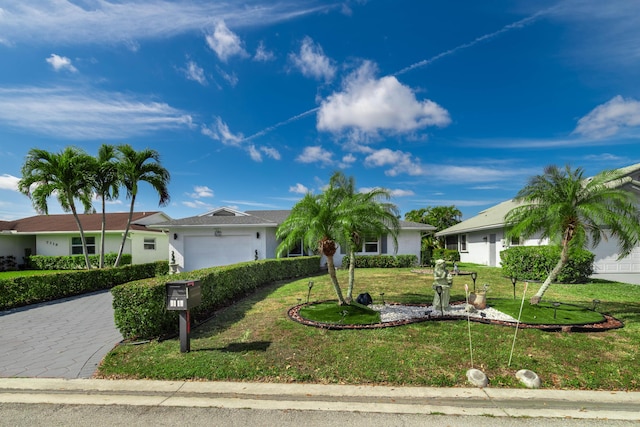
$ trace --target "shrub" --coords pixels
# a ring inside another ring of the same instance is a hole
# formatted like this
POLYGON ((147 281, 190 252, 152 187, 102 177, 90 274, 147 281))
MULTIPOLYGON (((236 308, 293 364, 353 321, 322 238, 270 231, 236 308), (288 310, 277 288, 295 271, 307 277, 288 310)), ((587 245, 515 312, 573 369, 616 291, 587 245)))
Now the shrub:
POLYGON ((81 294, 110 288, 117 285, 135 280, 151 277, 168 272, 168 265, 166 261, 159 261, 154 263, 130 265, 116 268, 95 269, 73 272, 63 272, 44 275, 16 277, 9 279, 0 280, 0 309, 7 309, 81 294))
MULTIPOLYGON (((86 264, 84 255, 54 256, 33 255, 28 258, 28 267, 37 270, 81 270, 86 269, 86 264)), ((113 266, 117 257, 117 253, 107 253, 105 256, 105 266, 113 266)), ((131 264, 132 260, 131 254, 123 254, 120 264, 121 266, 131 264)), ((89 258, 92 267, 99 268, 99 255, 90 255, 89 258)))
MULTIPOLYGON (((500 255, 503 275, 509 277, 516 277, 520 280, 527 280, 544 281, 559 261, 561 248, 557 246, 518 246, 502 251, 500 255)), ((593 272, 594 254, 584 249, 573 249, 570 253, 568 262, 559 273, 556 282, 565 283, 585 283, 593 272)))
MULTIPOLYGON (((417 265, 418 261, 417 257, 414 255, 399 255, 395 256, 391 255, 364 255, 364 256, 355 256, 356 268, 405 268, 417 265)), ((348 268, 350 264, 350 258, 346 255, 342 260, 342 268, 348 268)))
POLYGON ((210 268, 136 281, 112 288, 115 323, 125 339, 150 339, 169 335, 178 332, 178 312, 166 310, 166 282, 181 280, 200 280, 202 303, 190 311, 193 321, 202 321, 209 317, 215 310, 254 291, 259 287, 277 281, 316 274, 320 268, 320 256, 270 259, 210 268))
POLYGON ((432 263, 439 259, 442 259, 448 262, 460 262, 460 254, 457 250, 447 249, 443 249, 439 248, 433 250, 432 257, 432 263))

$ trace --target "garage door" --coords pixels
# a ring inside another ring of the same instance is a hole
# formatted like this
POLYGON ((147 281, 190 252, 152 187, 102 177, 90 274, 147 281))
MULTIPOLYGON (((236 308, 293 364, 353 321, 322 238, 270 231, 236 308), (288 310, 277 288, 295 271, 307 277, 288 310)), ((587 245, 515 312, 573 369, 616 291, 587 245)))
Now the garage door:
POLYGON ((209 267, 226 265, 253 260, 255 249, 252 244, 256 239, 249 235, 245 236, 222 236, 218 237, 210 236, 186 236, 184 244, 184 267, 185 271, 190 271, 209 267))
POLYGON ((617 239, 611 238, 606 241, 602 241, 595 249, 589 249, 595 254, 594 265, 594 273, 627 273, 640 272, 640 247, 635 248, 630 255, 620 260, 617 260, 618 254, 617 239))

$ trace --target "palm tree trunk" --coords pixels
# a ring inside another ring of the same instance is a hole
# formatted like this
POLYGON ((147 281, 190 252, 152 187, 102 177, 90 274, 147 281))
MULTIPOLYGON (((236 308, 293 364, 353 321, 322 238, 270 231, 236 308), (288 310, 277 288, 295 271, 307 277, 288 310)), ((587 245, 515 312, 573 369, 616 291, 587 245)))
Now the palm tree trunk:
POLYGON ((568 261, 569 249, 569 245, 567 241, 562 247, 560 259, 556 265, 551 271, 535 295, 530 299, 530 304, 535 305, 541 301, 544 294, 547 290, 553 281, 555 280, 562 269, 568 261))
POLYGON ((99 264, 99 268, 104 268, 104 253, 105 243, 106 221, 106 206, 105 197, 102 193, 102 215, 101 236, 100 259, 99 264))
POLYGON ((88 254, 87 249, 86 241, 84 233, 83 228, 79 219, 75 205, 72 200, 70 204, 71 210, 78 227, 80 234, 83 252, 87 269, 91 269, 91 265, 88 254))
POLYGON ((126 242, 126 240, 132 219, 133 212, 135 200, 135 195, 136 194, 132 195, 128 219, 124 234, 114 266, 117 267, 119 266, 124 249, 126 242))
POLYGON ((339 305, 347 305, 343 297, 338 281, 334 263, 333 255, 325 255, 327 259, 327 265, 328 271, 334 287, 334 289, 338 298, 339 305))
POLYGON ((349 305, 353 299, 353 292, 355 277, 355 262, 356 264, 355 256, 355 252, 352 250, 350 250, 349 255, 350 259, 349 268, 349 279, 348 290, 347 294, 346 301, 349 305))

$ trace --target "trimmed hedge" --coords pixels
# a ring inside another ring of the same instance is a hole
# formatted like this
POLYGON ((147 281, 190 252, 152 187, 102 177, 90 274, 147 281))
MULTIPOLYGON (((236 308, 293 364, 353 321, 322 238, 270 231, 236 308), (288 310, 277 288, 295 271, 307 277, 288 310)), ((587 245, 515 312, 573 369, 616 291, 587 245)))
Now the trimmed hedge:
MULTIPOLYGON (((85 255, 53 256, 33 255, 28 258, 28 264, 29 268, 36 270, 82 270, 86 269, 85 255)), ((105 266, 113 266, 117 257, 117 253, 107 253, 105 256, 105 266)), ((132 264, 132 254, 123 254, 120 262, 120 266, 132 264)), ((93 268, 99 268, 99 255, 89 255, 89 260, 93 268)))
POLYGON ((136 280, 167 274, 169 269, 167 261, 159 261, 154 263, 130 265, 114 268, 96 269, 73 272, 62 272, 43 275, 18 277, 0 280, 0 310, 8 309, 62 298, 110 288, 114 286, 136 280))
POLYGON ((437 259, 442 259, 448 262, 460 262, 460 254, 457 250, 437 248, 433 250, 431 261, 433 265, 437 259))
MULTIPOLYGON (((364 256, 355 256, 356 268, 406 268, 416 266, 418 262, 418 258, 414 255, 399 255, 395 256, 391 255, 364 255, 364 256)), ((350 260, 349 256, 345 256, 342 260, 342 268, 348 268, 350 264, 350 260)))
POLYGON ((125 339, 151 339, 170 335, 178 332, 178 311, 166 311, 165 284, 170 281, 185 280, 199 280, 201 285, 202 303, 190 311, 191 317, 194 321, 204 321, 216 310, 239 298, 251 293, 261 286, 283 280, 317 274, 320 269, 320 256, 279 259, 271 259, 241 263, 228 266, 210 268, 136 281, 112 288, 115 324, 125 339))
MULTIPOLYGON (((527 280, 544 281, 560 259, 561 248, 557 246, 518 246, 502 251, 500 255, 503 275, 509 277, 516 277, 520 280, 527 280)), ((585 283, 592 274, 595 255, 584 249, 574 249, 570 253, 568 262, 559 273, 556 282, 561 283, 585 283)))

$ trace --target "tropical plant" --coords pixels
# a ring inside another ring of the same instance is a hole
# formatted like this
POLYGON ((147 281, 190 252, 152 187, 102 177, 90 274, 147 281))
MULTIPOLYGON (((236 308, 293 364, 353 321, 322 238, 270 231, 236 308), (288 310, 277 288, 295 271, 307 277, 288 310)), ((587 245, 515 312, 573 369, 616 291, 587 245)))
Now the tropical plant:
POLYGON ((423 258, 420 263, 427 263, 432 257, 434 250, 445 248, 445 237, 436 238, 434 234, 461 222, 462 212, 453 205, 448 206, 437 206, 418 209, 405 213, 405 220, 420 223, 431 225, 435 227, 435 232, 425 233, 422 238, 422 248, 423 258))
MULTIPOLYGON (((331 177, 329 185, 320 195, 307 194, 293 207, 289 217, 277 228, 276 237, 282 241, 276 250, 278 258, 302 242, 304 248, 318 248, 319 253, 326 257, 328 271, 340 305, 350 304, 352 293, 352 284, 345 300, 337 278, 334 261, 334 257, 338 243, 351 252, 359 245, 363 236, 370 235, 380 236, 384 231, 392 235, 396 244, 398 221, 395 215, 395 206, 379 202, 378 199, 389 194, 382 190, 374 190, 367 194, 356 194, 353 178, 347 179, 341 172, 337 172, 331 177)), ((355 266, 355 261, 349 264, 355 266)))
POLYGON ((638 221, 637 197, 631 192, 621 187, 630 182, 630 178, 624 176, 618 171, 604 171, 594 177, 585 179, 583 168, 571 169, 568 164, 563 170, 554 165, 545 168, 543 174, 531 177, 525 187, 521 189, 514 199, 519 205, 508 212, 505 218, 508 237, 528 238, 536 235, 542 239, 547 238, 552 242, 558 242, 561 248, 560 258, 537 292, 531 299, 531 304, 538 304, 551 283, 555 280, 563 266, 568 263, 571 247, 585 247, 589 242, 593 248, 598 245, 602 239, 617 238, 621 258, 628 255, 640 240, 640 225, 638 221))
POLYGON ((55 195, 64 212, 71 211, 78 227, 87 269, 91 268, 84 231, 78 215, 75 200, 80 201, 86 213, 92 210, 92 195, 93 175, 87 172, 92 170, 93 158, 77 147, 67 147, 59 153, 52 153, 45 150, 34 148, 29 151, 21 170, 22 176, 18 184, 19 191, 28 196, 32 201, 34 207, 39 214, 48 214, 48 198, 55 195))
POLYGON ((120 248, 115 262, 115 266, 119 265, 126 242, 132 219, 137 194, 138 194, 140 182, 146 182, 152 186, 159 196, 159 206, 164 206, 168 204, 170 199, 168 188, 170 177, 169 171, 161 165, 159 153, 155 150, 147 148, 139 151, 137 151, 127 144, 117 146, 119 162, 118 160, 118 174, 122 184, 126 190, 127 197, 131 200, 127 224, 125 230, 120 248))
POLYGON ((93 183, 95 192, 101 201, 101 211, 102 215, 101 234, 100 259, 99 263, 100 269, 104 267, 105 242, 106 224, 106 201, 117 199, 119 194, 120 180, 118 174, 118 164, 117 151, 113 145, 103 144, 99 149, 94 166, 94 178, 93 183))

